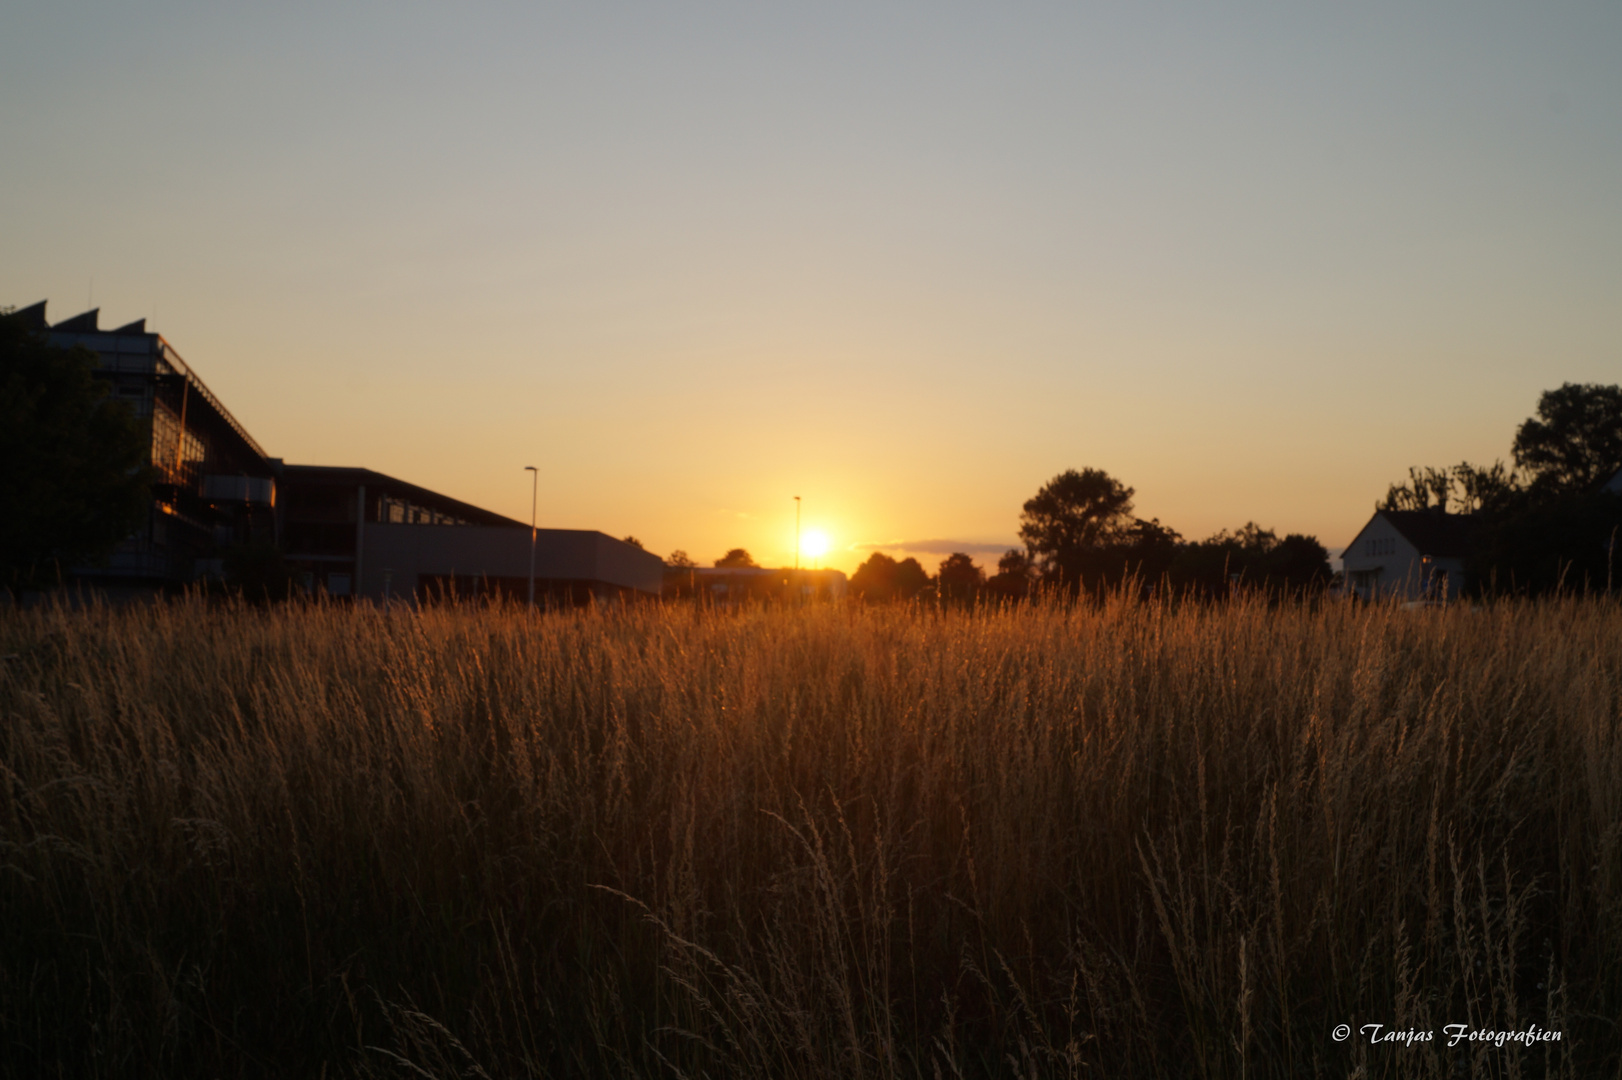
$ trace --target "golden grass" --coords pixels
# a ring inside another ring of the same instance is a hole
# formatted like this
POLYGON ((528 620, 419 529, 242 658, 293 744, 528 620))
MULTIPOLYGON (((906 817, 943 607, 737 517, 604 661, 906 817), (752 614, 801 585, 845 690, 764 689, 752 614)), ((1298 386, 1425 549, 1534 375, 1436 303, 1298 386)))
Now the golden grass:
POLYGON ((1183 607, 1120 599, 1101 605, 934 611, 823 606, 714 614, 679 606, 540 616, 509 609, 240 608, 188 602, 124 608, 0 610, 0 819, 0 1070, 6 1075, 939 1077, 1000 1076, 1585 1076, 1622 1074, 1622 610, 1597 600, 1417 612, 1352 605, 1183 607), (1560 1043, 1445 1046, 1446 1024, 1560 1031, 1560 1043), (1371 1044, 1358 1028, 1437 1030, 1431 1043, 1371 1044))

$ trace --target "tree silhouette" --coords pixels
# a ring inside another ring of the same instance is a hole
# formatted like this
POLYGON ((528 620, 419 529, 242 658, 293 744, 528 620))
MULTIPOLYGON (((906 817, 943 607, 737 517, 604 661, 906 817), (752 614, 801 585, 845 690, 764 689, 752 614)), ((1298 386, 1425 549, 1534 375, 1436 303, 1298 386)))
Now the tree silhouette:
POLYGON ((1510 590, 1532 594, 1561 589, 1617 587, 1616 546, 1622 531, 1622 500, 1598 488, 1622 466, 1622 386, 1568 383, 1540 394, 1536 415, 1519 425, 1513 443, 1515 470, 1498 461, 1487 467, 1464 462, 1449 469, 1410 468, 1408 482, 1392 484, 1376 508, 1391 511, 1435 509, 1472 516, 1466 565, 1471 589, 1510 590))
POLYGON ((940 563, 936 580, 941 594, 945 598, 960 600, 973 600, 985 583, 985 575, 982 569, 974 564, 970 556, 964 553, 953 553, 940 563))
POLYGON ((1023 598, 1029 594, 1035 573, 1035 568, 1029 556, 1023 549, 1008 549, 998 560, 998 571, 987 583, 988 588, 999 595, 1013 599, 1023 598))
POLYGON ((1463 462, 1453 468, 1454 478, 1459 490, 1458 512, 1493 514, 1507 507, 1523 488, 1520 474, 1514 470, 1507 469, 1501 461, 1495 461, 1492 466, 1482 467, 1463 462))
POLYGON ((1160 577, 1170 565, 1182 538, 1157 520, 1145 521, 1131 516, 1133 490, 1099 469, 1061 472, 1024 504, 1019 535, 1037 561, 1043 578, 1068 590, 1102 588, 1135 573, 1147 586, 1160 577))
POLYGON ((1410 467, 1408 482, 1391 484, 1385 497, 1376 504, 1376 509, 1384 511, 1409 511, 1435 508, 1443 512, 1467 514, 1496 511, 1504 508, 1525 490, 1520 473, 1507 469, 1500 460, 1489 466, 1478 466, 1466 461, 1447 469, 1410 467))
POLYGON ((107 384, 93 376, 98 362, 89 350, 53 348, 14 317, 0 317, 0 586, 27 586, 51 580, 73 563, 100 560, 147 519, 149 513, 150 443, 143 426, 126 405, 109 397, 107 384))
POLYGON ((1068 553, 1104 547, 1118 539, 1131 520, 1133 490, 1101 470, 1088 468, 1081 471, 1068 470, 1053 478, 1023 506, 1019 535, 1033 554, 1042 559, 1052 559, 1068 553))
POLYGON ((666 559, 666 565, 673 568, 689 569, 694 568, 696 564, 684 549, 677 549, 666 559))
POLYGON ((1534 487, 1559 494, 1588 491, 1622 467, 1622 386, 1566 383, 1556 390, 1545 391, 1539 398, 1536 417, 1525 420, 1516 433, 1513 448, 1516 464, 1532 473, 1534 487))
POLYGON ((1409 467, 1409 482, 1390 484, 1386 497, 1377 505, 1377 509, 1392 511, 1424 510, 1434 506, 1446 513, 1455 483, 1452 471, 1444 469, 1409 467))
POLYGON ((882 552, 874 552, 852 575, 848 584, 848 594, 868 601, 883 601, 913 598, 930 584, 929 577, 915 558, 909 557, 899 562, 882 552))
POLYGON ((1490 515, 1476 535, 1467 568, 1474 586, 1490 591, 1505 590, 1532 595, 1561 591, 1584 592, 1622 588, 1622 496, 1604 491, 1586 491, 1546 497, 1522 499, 1506 512, 1490 515))
POLYGON ((740 569, 757 569, 757 565, 745 548, 735 548, 729 550, 723 557, 715 560, 713 565, 717 568, 740 569))
POLYGON ((1291 533, 1281 540, 1273 530, 1265 529, 1252 522, 1233 533, 1223 530, 1202 541, 1183 545, 1171 565, 1170 576, 1176 588, 1211 598, 1230 595, 1236 587, 1297 594, 1326 585, 1333 575, 1326 550, 1315 537, 1291 533))
POLYGON ((1300 534, 1287 534, 1269 554, 1266 564, 1267 579, 1270 584, 1296 590, 1310 589, 1327 583, 1334 577, 1327 550, 1315 536, 1300 534))
POLYGON ((1113 564, 1106 567, 1107 581, 1130 574, 1136 576, 1145 591, 1152 589, 1169 570, 1183 543, 1181 535, 1176 531, 1160 523, 1158 519, 1133 519, 1120 540, 1107 554, 1115 560, 1113 564))

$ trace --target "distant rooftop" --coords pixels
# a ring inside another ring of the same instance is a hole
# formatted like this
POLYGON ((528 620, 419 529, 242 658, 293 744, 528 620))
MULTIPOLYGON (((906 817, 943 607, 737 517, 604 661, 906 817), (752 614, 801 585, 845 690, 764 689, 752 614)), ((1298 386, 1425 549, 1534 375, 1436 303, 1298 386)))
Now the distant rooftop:
POLYGON ((37 332, 86 333, 106 333, 120 335, 133 335, 146 334, 144 317, 109 331, 99 328, 99 308, 94 308, 53 325, 49 324, 46 317, 46 301, 41 301, 11 313, 11 317, 20 321, 29 329, 37 332))
POLYGON ((1468 554, 1474 530, 1475 522, 1472 516, 1449 514, 1433 509, 1423 510, 1395 511, 1388 510, 1379 512, 1422 554, 1437 557, 1462 557, 1468 554))
MULTIPOLYGON (((530 528, 527 524, 382 473, 362 467, 303 465, 288 464, 281 467, 281 476, 290 483, 329 484, 345 487, 367 486, 378 493, 404 498, 453 514, 471 524, 530 528)), ((589 530, 548 530, 553 531, 593 531, 589 530)))
POLYGON ((103 366, 112 362, 108 357, 157 354, 175 373, 184 377, 193 389, 208 403, 255 454, 264 460, 269 457, 242 425, 162 336, 146 330, 144 318, 110 329, 99 328, 99 308, 94 308, 54 324, 49 324, 46 315, 46 301, 40 301, 11 313, 11 317, 19 320, 30 330, 51 335, 71 335, 81 340, 57 344, 82 344, 103 354, 103 366), (90 343, 82 339, 93 334, 100 340, 90 343), (144 344, 130 340, 138 337, 148 339, 144 344))

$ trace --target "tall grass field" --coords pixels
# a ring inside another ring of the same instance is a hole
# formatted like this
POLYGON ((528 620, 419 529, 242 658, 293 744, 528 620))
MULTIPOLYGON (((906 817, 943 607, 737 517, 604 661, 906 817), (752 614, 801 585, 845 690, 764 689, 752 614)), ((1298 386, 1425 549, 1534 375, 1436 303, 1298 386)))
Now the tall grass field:
POLYGON ((1189 606, 1121 600, 979 608, 819 606, 718 612, 675 606, 544 614, 502 608, 234 607, 195 600, 129 607, 0 608, 0 1074, 12 1077, 1202 1077, 1618 1077, 1622 1058, 1622 608, 1596 599, 1416 611, 1350 604, 1189 606))

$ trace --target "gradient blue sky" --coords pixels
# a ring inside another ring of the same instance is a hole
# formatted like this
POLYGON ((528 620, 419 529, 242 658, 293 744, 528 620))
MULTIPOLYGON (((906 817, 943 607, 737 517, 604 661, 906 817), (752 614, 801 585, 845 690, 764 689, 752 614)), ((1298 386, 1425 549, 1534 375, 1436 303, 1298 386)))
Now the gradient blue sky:
POLYGON ((11 7, 0 40, 0 305, 50 300, 53 320, 99 305, 105 326, 147 316, 270 452, 295 462, 364 465, 527 519, 530 463, 541 466, 542 524, 636 534, 661 555, 679 546, 705 562, 740 544, 771 564, 792 559, 794 494, 849 570, 871 545, 952 541, 988 553, 1014 541, 1021 503, 1063 468, 1102 467, 1137 488, 1137 509, 1195 537, 1250 521, 1343 545, 1407 466, 1507 457, 1514 428, 1561 381, 1622 382, 1622 4, 1608 3, 631 5, 62 3, 11 7))

